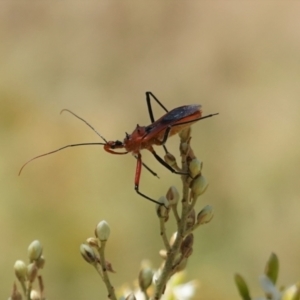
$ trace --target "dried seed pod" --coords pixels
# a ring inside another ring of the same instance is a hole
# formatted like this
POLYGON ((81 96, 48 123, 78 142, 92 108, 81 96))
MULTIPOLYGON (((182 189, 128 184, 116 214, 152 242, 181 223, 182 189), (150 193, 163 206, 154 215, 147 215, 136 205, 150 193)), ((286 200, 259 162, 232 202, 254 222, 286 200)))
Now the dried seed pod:
POLYGON ((187 236, 186 236, 181 245, 180 250, 181 254, 185 257, 187 258, 188 257, 192 254, 192 249, 194 240, 194 236, 192 233, 187 236))
POLYGON ((98 259, 93 250, 90 246, 85 244, 81 244, 80 247, 80 252, 82 256, 88 263, 92 264, 98 261, 98 259))

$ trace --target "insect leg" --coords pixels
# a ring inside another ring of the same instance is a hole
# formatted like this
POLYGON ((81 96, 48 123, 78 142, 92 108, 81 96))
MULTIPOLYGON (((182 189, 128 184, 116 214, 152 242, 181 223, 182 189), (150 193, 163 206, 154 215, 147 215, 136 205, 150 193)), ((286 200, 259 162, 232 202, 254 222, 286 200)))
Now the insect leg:
POLYGON ((163 110, 164 108, 165 112, 169 112, 168 111, 162 103, 156 98, 152 92, 146 92, 146 98, 148 110, 151 122, 153 123, 155 121, 153 113, 151 104, 151 100, 150 96, 152 96, 152 97, 162 108, 163 110))
POLYGON ((189 173, 185 172, 183 172, 175 170, 169 165, 157 154, 153 148, 148 149, 150 150, 150 151, 154 156, 158 162, 162 164, 162 165, 173 173, 183 175, 189 175, 189 173))
MULTIPOLYGON (((155 122, 155 121, 152 109, 151 103, 151 99, 150 95, 161 107, 161 108, 165 110, 165 112, 169 112, 168 111, 164 105, 158 100, 152 92, 146 92, 146 98, 147 106, 151 122, 155 122)), ((166 154, 168 151, 166 147, 163 142, 163 144, 162 144, 166 154)))
POLYGON ((162 205, 163 204, 151 198, 144 194, 139 191, 139 184, 141 172, 142 166, 143 164, 141 159, 141 155, 139 152, 136 158, 137 158, 136 172, 135 177, 135 184, 134 188, 137 193, 141 196, 145 198, 150 201, 160 205, 162 205))
MULTIPOLYGON (((149 167, 144 163, 142 161, 142 165, 153 175, 158 178, 159 178, 159 177, 156 172, 155 172, 149 167)), ((137 159, 138 159, 138 156, 133 156, 137 159)))

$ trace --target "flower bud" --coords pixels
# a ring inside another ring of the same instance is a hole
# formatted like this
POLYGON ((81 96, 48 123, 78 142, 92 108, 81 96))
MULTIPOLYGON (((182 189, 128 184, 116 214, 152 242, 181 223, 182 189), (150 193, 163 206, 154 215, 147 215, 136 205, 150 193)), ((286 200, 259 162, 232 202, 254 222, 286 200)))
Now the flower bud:
POLYGON ((156 211, 159 218, 161 218, 165 219, 166 222, 168 218, 169 208, 169 203, 166 197, 163 196, 159 198, 158 202, 162 204, 156 204, 156 211))
POLYGON ((136 300, 136 298, 134 294, 132 293, 131 293, 124 299, 127 300, 136 300))
POLYGON ((206 190, 208 186, 208 184, 204 176, 200 175, 193 180, 191 184, 191 188, 193 195, 193 197, 197 197, 204 193, 206 190))
POLYGON ((27 274, 27 268, 26 264, 22 261, 21 260, 17 260, 14 265, 15 274, 18 279, 20 282, 24 282, 26 280, 27 274))
POLYGON ((176 158, 172 154, 168 152, 168 153, 165 154, 164 159, 166 163, 170 166, 174 168, 178 168, 177 161, 176 163, 176 158))
POLYGON ((197 158, 193 158, 195 159, 192 159, 189 165, 189 168, 192 178, 194 178, 199 174, 201 173, 203 163, 199 160, 197 158))
POLYGON ((167 251, 165 249, 161 249, 159 252, 160 257, 164 259, 164 261, 167 257, 167 251))
POLYGON ((192 248, 194 240, 194 236, 192 233, 187 236, 186 236, 181 245, 180 250, 182 255, 187 258, 188 257, 192 254, 193 249, 192 248))
POLYGON ((282 299, 279 291, 278 291, 276 287, 270 279, 264 274, 260 276, 259 277, 260 284, 267 297, 267 299, 282 299))
POLYGON ((45 259, 43 255, 41 256, 40 256, 38 260, 35 261, 36 265, 38 268, 38 269, 42 269, 44 267, 45 263, 45 259))
POLYGON ((189 151, 190 147, 190 145, 188 143, 184 142, 183 141, 180 145, 180 153, 183 155, 187 155, 189 151))
POLYGON ((31 262, 35 260, 38 260, 41 255, 42 255, 42 251, 43 251, 41 243, 37 240, 35 240, 29 245, 28 250, 28 254, 30 261, 31 262))
POLYGON ((109 237, 110 233, 110 228, 108 224, 104 219, 103 221, 99 222, 95 230, 95 234, 101 242, 102 241, 107 241, 109 237))
POLYGON ((38 269, 35 263, 30 263, 27 267, 27 277, 29 281, 29 282, 33 283, 36 278, 38 273, 38 269))
POLYGON ((210 222, 213 217, 213 210, 212 206, 208 205, 207 205, 198 213, 197 218, 197 223, 200 225, 205 224, 209 222, 210 222))
POLYGON ((138 276, 139 288, 140 286, 141 290, 147 290, 150 285, 152 284, 153 272, 151 268, 146 267, 146 268, 141 269, 138 276))
POLYGON ((179 136, 181 140, 181 142, 187 142, 189 140, 191 132, 191 127, 187 127, 189 128, 186 128, 179 132, 179 136))
POLYGON ((81 244, 80 247, 80 252, 82 256, 88 263, 92 264, 98 261, 98 259, 95 254, 92 248, 89 246, 85 244, 81 244))
POLYGON ((98 248, 99 246, 99 241, 98 239, 94 237, 91 237, 87 239, 86 242, 86 243, 92 247, 94 247, 98 248))
POLYGON ((30 299, 33 300, 40 300, 41 298, 39 292, 35 290, 31 290, 30 295, 30 299))
POLYGON ((168 201, 170 206, 172 205, 176 205, 178 203, 179 199, 179 193, 177 189, 173 186, 171 186, 168 191, 166 195, 166 197, 168 201))

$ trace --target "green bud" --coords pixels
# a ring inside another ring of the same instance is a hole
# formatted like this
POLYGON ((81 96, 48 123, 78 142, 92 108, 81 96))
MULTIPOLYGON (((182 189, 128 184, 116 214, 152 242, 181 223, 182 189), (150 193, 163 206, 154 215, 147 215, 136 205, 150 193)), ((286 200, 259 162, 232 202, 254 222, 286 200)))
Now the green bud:
POLYGON ((240 295, 241 296, 243 300, 251 300, 251 299, 248 287, 245 281, 241 275, 237 274, 235 274, 234 279, 240 295))
POLYGON ((277 255, 274 253, 272 253, 267 263, 265 268, 265 272, 264 272, 267 277, 274 283, 272 284, 276 284, 277 279, 279 270, 279 261, 277 255))

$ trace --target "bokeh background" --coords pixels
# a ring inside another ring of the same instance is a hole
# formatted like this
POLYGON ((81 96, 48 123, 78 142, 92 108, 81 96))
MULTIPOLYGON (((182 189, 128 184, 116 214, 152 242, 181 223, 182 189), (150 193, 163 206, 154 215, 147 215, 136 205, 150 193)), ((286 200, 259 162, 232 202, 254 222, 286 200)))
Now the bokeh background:
MULTIPOLYGON (((154 206, 137 195, 132 188, 136 161, 130 156, 112 156, 99 147, 77 147, 34 161, 24 169, 21 178, 17 176, 20 167, 29 158, 71 143, 100 141, 94 132, 69 114, 58 115, 61 109, 69 108, 90 122, 109 140, 123 139, 125 131, 131 132, 137 124, 147 125, 149 121, 145 100, 145 91, 151 90, 169 109, 186 104, 201 103, 205 113, 220 112, 219 116, 193 125, 193 148, 204 164, 204 174, 210 182, 210 187, 198 203, 198 211, 206 204, 212 205, 216 213, 213 221, 196 232, 196 240, 186 279, 197 279, 200 283, 195 299, 239 299, 232 277, 236 271, 242 273, 250 285, 253 295, 261 295, 258 279, 271 252, 275 252, 281 260, 279 283, 288 285, 299 280, 300 213, 300 167, 300 3, 296 1, 202 1, 150 2, 73 1, 29 2, 1 1, 0 6, 0 185, 1 288, 0 298, 5 299, 10 293, 14 278, 13 265, 16 259, 27 260, 27 246, 34 238, 41 241, 47 261, 43 271, 47 298, 52 299, 72 299, 105 298, 106 292, 95 271, 83 261, 79 253, 79 245, 92 235, 95 225, 104 218, 112 230, 107 255, 117 272, 113 277, 115 287, 133 283, 143 258, 151 260, 155 268, 161 263, 157 252, 162 246, 154 206)), ((166 170, 144 151, 143 160, 161 176, 160 181, 147 172, 142 173, 141 190, 155 199, 164 194, 170 185, 180 186, 180 179, 166 170)), ((178 155, 178 137, 168 140, 170 152, 178 155)), ((163 112, 156 106, 155 113, 159 117, 163 112)))

